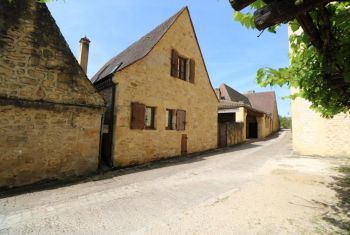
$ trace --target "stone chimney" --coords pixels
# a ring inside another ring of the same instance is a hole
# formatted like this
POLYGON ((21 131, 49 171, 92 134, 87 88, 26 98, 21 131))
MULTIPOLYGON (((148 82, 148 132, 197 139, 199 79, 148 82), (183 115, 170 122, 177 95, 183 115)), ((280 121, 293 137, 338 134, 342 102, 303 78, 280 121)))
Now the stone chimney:
POLYGON ((85 37, 80 39, 80 50, 79 63, 83 69, 86 74, 87 72, 88 61, 89 47, 90 41, 85 35, 85 37))

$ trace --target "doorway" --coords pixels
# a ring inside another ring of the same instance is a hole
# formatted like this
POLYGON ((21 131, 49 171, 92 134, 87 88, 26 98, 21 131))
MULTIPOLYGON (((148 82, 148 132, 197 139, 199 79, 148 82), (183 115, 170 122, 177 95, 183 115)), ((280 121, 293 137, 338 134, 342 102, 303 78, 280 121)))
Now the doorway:
POLYGON ((102 141, 101 145, 101 149, 100 168, 104 169, 107 168, 112 168, 113 166, 113 139, 115 114, 114 109, 115 105, 116 85, 112 85, 101 92, 99 93, 102 94, 105 99, 107 103, 107 107, 104 116, 102 135, 101 141, 102 141))
POLYGON ((257 118, 254 116, 248 115, 247 118, 247 125, 246 135, 248 139, 254 139, 258 138, 258 125, 257 118))
POLYGON ((182 134, 181 143, 181 155, 186 155, 187 153, 187 139, 188 139, 186 134, 182 134))

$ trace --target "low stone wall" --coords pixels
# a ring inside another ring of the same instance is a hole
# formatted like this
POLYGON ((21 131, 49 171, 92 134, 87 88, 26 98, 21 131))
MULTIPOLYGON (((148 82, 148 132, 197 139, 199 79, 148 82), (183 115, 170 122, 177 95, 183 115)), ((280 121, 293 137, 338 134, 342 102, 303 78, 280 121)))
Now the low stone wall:
POLYGON ((95 171, 98 166, 100 129, 101 121, 101 115, 99 110, 75 107, 48 108, 22 107, 11 105, 0 106, 0 173, 0 187, 11 187, 34 183, 46 179, 57 179, 69 176, 80 175, 95 171))
POLYGON ((244 128, 244 123, 227 123, 227 145, 230 146, 245 142, 244 141, 244 134, 243 136, 244 128))

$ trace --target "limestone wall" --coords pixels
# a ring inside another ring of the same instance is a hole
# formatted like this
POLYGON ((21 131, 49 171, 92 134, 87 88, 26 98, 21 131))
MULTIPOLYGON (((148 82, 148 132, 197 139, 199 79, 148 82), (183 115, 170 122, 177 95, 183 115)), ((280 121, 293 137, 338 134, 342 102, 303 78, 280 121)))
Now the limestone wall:
POLYGON ((0 32, 0 98, 21 99, 34 101, 38 100, 56 103, 88 105, 97 106, 103 106, 104 102, 88 79, 73 55, 59 29, 47 8, 45 4, 40 4, 36 1, 32 0, 14 0, 11 4, 6 1, 0 1, 0 26, 2 26, 0 32))
POLYGON ((85 174, 96 170, 98 164, 101 120, 104 109, 104 101, 89 81, 74 57, 45 5, 33 0, 14 0, 11 4, 7 1, 0 1, 0 129, 0 187, 10 187, 33 183, 41 180, 85 174))
POLYGON ((227 145, 230 146, 231 146, 242 143, 246 140, 243 139, 243 134, 245 131, 244 127, 244 123, 227 123, 227 145))
POLYGON ((273 112, 272 117, 272 132, 276 132, 280 130, 280 122, 278 112, 277 102, 276 100, 274 101, 275 109, 274 108, 275 112, 273 112))
POLYGON ((246 123, 247 114, 246 109, 244 107, 240 107, 238 112, 236 112, 236 121, 237 123, 241 123, 243 124, 242 139, 244 141, 246 141, 246 135, 247 121, 246 123))
POLYGON ((293 144, 294 151, 301 154, 309 155, 332 156, 350 156, 350 140, 349 136, 350 132, 350 114, 341 114, 337 115, 332 119, 327 119, 320 117, 320 115, 309 108, 310 103, 302 98, 298 98, 292 101, 292 122, 293 144))
POLYGON ((142 163, 166 157, 177 156, 181 154, 181 134, 187 134, 188 140, 188 154, 217 148, 217 115, 218 101, 210 82, 192 28, 187 8, 152 51, 143 59, 117 73, 113 81, 118 84, 118 91, 116 96, 117 124, 114 134, 115 143, 113 157, 115 166, 123 166, 142 163), (155 122, 156 130, 130 130, 131 102, 137 102, 156 107, 156 118, 155 122), (170 76, 171 51, 174 47, 180 54, 195 61, 195 80, 194 84, 170 76), (165 130, 165 115, 166 109, 181 109, 186 111, 186 131, 165 130))
POLYGON ((48 179, 64 178, 68 176, 85 174, 96 170, 98 165, 100 128, 101 122, 101 115, 94 110, 78 108, 70 108, 61 110, 57 108, 48 109, 24 107, 19 107, 11 105, 0 106, 0 128, 1 132, 0 139, 0 187, 9 186, 16 186, 33 183, 41 180, 48 179))
POLYGON ((261 138, 265 138, 271 135, 272 134, 274 130, 273 131, 274 126, 276 129, 276 127, 273 123, 272 117, 265 115, 261 116, 263 117, 259 117, 257 118, 258 124, 258 137, 261 138))

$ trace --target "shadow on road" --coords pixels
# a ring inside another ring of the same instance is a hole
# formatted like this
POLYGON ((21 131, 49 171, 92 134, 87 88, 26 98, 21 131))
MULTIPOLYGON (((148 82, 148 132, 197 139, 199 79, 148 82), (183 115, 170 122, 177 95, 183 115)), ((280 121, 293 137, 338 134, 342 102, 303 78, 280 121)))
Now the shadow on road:
POLYGON ((6 189, 0 189, 0 199, 3 198, 15 196, 23 194, 55 189, 74 185, 89 182, 103 180, 125 175, 132 174, 144 171, 160 168, 174 166, 184 164, 190 164, 196 162, 202 161, 209 158, 214 157, 220 154, 236 152, 258 147, 261 146, 257 143, 267 141, 278 138, 284 130, 280 131, 282 132, 278 132, 273 135, 262 140, 248 140, 247 143, 237 145, 229 147, 219 149, 211 150, 204 152, 199 153, 189 154, 185 156, 178 156, 166 159, 162 159, 141 165, 136 166, 132 166, 124 168, 117 168, 106 171, 102 171, 100 170, 95 173, 88 175, 76 177, 72 177, 68 179, 62 180, 52 180, 42 181, 38 183, 26 186, 16 188, 6 189))
POLYGON ((323 217, 325 221, 342 230, 345 232, 350 234, 350 158, 346 159, 346 164, 338 168, 338 171, 341 173, 340 176, 333 177, 334 182, 329 185, 330 188, 335 191, 338 201, 336 204, 330 206, 330 213, 329 213, 323 217))

